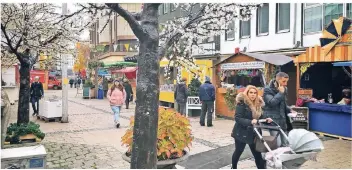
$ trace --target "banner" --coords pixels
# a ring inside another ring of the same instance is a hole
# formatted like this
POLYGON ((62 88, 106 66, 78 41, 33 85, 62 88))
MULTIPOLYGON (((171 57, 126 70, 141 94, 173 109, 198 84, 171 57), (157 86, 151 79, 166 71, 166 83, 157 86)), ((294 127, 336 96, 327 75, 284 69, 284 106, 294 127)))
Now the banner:
POLYGON ((226 63, 221 65, 221 70, 234 70, 251 69, 261 69, 265 68, 265 62, 261 61, 257 61, 253 62, 249 62, 233 63, 226 63))

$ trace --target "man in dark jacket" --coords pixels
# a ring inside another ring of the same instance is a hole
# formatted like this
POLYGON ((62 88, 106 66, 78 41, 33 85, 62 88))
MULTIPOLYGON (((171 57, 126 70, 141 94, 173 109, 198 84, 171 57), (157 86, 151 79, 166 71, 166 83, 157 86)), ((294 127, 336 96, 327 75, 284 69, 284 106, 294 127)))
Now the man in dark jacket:
MULTIPOLYGON (((290 108, 288 107, 286 102, 287 90, 287 83, 289 79, 289 75, 283 72, 279 72, 278 74, 277 72, 275 79, 271 80, 271 81, 268 86, 264 90, 264 94, 263 94, 265 105, 263 109, 264 111, 264 115, 267 117, 272 118, 272 120, 279 124, 283 130, 287 133, 288 131, 292 130, 292 125, 289 118, 286 114, 295 112, 290 108)), ((278 145, 285 146, 287 145, 287 142, 282 135, 279 139, 278 137, 278 145)), ((270 131, 270 134, 273 136, 277 135, 278 131, 270 131)))
POLYGON ((126 95, 126 102, 125 100, 126 105, 126 109, 129 109, 129 102, 130 102, 133 95, 133 91, 131 85, 128 80, 129 79, 124 79, 124 83, 123 85, 125 89, 126 95))
POLYGON ((212 115, 214 111, 215 92, 215 87, 211 84, 210 79, 207 75, 205 78, 205 83, 200 86, 199 91, 199 96, 200 100, 202 103, 200 120, 200 124, 201 126, 205 126, 205 116, 207 113, 207 126, 209 127, 213 126, 212 121, 212 115))
POLYGON ((186 113, 186 106, 188 95, 188 90, 186 84, 187 79, 183 77, 179 84, 177 84, 176 89, 174 93, 174 97, 176 102, 177 102, 178 106, 177 111, 183 115, 187 114, 186 113))
POLYGON ((31 86, 30 90, 31 98, 32 107, 34 112, 33 115, 34 116, 39 114, 39 100, 44 96, 44 92, 42 83, 40 81, 39 83, 39 78, 37 75, 35 78, 35 82, 32 83, 31 86), (37 108, 35 105, 37 102, 37 108))
POLYGON ((105 77, 104 76, 103 83, 102 82, 103 86, 104 96, 106 98, 107 97, 107 93, 109 89, 108 84, 108 79, 105 77))

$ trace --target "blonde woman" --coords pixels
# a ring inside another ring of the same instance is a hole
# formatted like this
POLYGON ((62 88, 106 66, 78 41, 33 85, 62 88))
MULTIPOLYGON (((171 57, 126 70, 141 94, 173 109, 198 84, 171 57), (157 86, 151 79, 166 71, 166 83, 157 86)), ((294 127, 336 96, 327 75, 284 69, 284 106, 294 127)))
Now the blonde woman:
MULTIPOLYGON (((258 94, 258 89, 254 86, 248 85, 244 92, 239 93, 236 98, 236 102, 237 106, 236 105, 235 120, 236 122, 231 135, 235 140, 235 145, 236 147, 232 157, 232 169, 237 169, 237 164, 241 155, 245 148, 246 144, 248 144, 253 155, 254 156, 256 165, 258 169, 265 169, 265 161, 261 158, 261 153, 255 150, 254 137, 255 139, 255 133, 253 130, 253 125, 258 123, 258 119, 264 119, 263 113, 262 111, 262 107, 264 103, 262 99, 258 94)), ((268 123, 272 122, 272 118, 266 118, 268 123)))

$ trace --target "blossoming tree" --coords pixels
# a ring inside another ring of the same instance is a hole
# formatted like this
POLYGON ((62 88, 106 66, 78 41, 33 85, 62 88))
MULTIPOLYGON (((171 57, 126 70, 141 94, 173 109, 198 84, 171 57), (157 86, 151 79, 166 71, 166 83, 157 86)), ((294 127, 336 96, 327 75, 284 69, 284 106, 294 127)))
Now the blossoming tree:
MULTIPOLYGON (((119 4, 113 3, 105 4, 80 4, 81 8, 76 14, 88 13, 92 14, 93 9, 98 9, 107 14, 108 22, 113 12, 118 14, 126 20, 139 41, 138 69, 136 94, 137 100, 135 112, 135 118, 133 143, 131 163, 131 168, 156 168, 157 156, 157 150, 156 146, 157 142, 158 110, 159 102, 159 62, 163 57, 180 63, 183 61, 190 61, 187 63, 193 63, 192 50, 196 50, 199 44, 197 43, 211 37, 222 34, 227 28, 229 23, 234 19, 248 19, 251 15, 251 11, 259 6, 256 4, 237 4, 233 3, 225 4, 216 3, 202 4, 189 4, 175 5, 181 9, 185 15, 168 22, 162 26, 162 30, 159 32, 158 9, 160 4, 144 3, 141 13, 131 13, 124 9, 119 4)), ((98 17, 95 14, 93 21, 98 17)))
POLYGON ((18 116, 17 123, 29 123, 30 79, 30 70, 37 61, 40 53, 47 55, 57 56, 56 54, 60 53, 67 54, 73 52, 69 47, 71 43, 79 39, 79 33, 83 30, 80 22, 76 22, 81 16, 66 19, 66 16, 61 15, 61 11, 56 11, 61 8, 54 4, 46 3, 1 3, 1 40, 2 56, 1 61, 9 64, 20 63, 20 84, 18 108, 18 116))

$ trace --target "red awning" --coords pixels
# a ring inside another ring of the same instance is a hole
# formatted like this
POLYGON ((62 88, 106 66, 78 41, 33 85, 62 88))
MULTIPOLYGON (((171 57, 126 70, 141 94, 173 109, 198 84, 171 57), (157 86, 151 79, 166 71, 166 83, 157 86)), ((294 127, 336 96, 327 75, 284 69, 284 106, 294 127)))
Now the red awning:
POLYGON ((125 67, 125 68, 117 70, 111 70, 111 73, 131 73, 136 72, 137 68, 138 67, 125 67))

